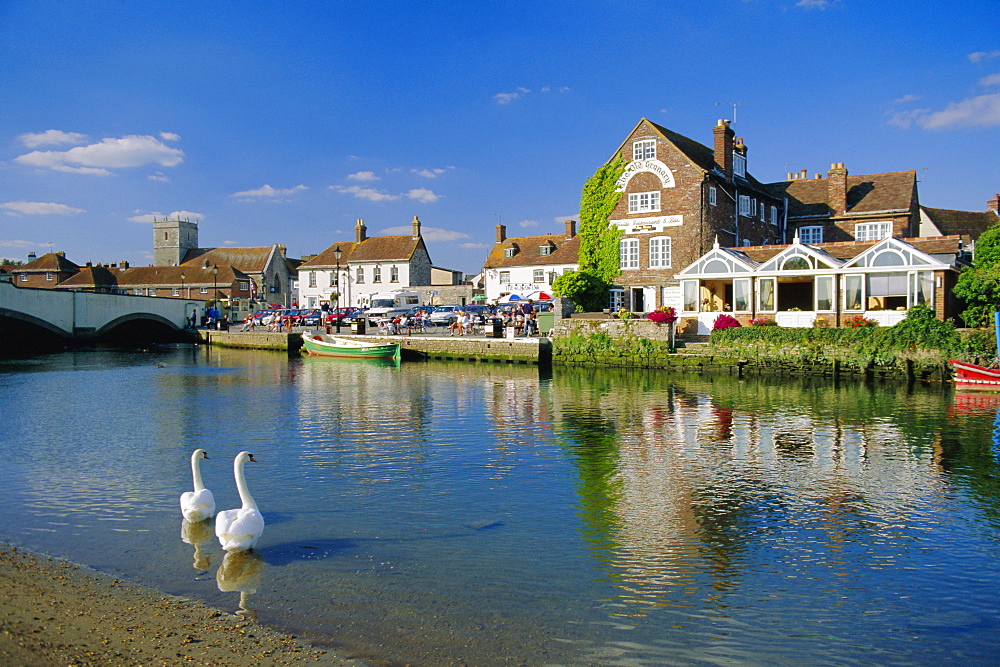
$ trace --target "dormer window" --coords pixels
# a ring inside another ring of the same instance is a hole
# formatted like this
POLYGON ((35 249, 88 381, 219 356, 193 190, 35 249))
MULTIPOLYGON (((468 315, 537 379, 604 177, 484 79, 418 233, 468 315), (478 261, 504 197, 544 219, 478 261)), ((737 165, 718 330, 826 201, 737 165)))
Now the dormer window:
POLYGON ((547 256, 551 254, 552 250, 552 246, 548 244, 539 247, 539 255, 543 256, 547 256))
POLYGON ((733 171, 735 175, 745 178, 746 176, 746 157, 740 153, 733 153, 733 171))
POLYGON ((656 140, 642 140, 634 142, 633 149, 633 160, 639 161, 637 160, 656 159, 656 140))
POLYGON ((504 257, 509 258, 514 257, 517 251, 516 247, 509 247, 504 249, 504 257))

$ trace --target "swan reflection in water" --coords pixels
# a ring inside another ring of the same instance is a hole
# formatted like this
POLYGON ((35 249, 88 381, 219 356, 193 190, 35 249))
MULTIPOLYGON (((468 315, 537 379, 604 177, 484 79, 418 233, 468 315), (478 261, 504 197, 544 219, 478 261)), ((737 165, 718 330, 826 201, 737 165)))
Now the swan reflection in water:
POLYGON ((240 599, 238 615, 256 619, 256 611, 249 609, 249 595, 257 592, 266 563, 258 551, 254 550, 227 552, 224 557, 223 561, 217 572, 216 580, 219 590, 223 592, 240 591, 240 599))
POLYGON ((211 540, 214 534, 211 518, 192 523, 186 519, 182 520, 181 531, 181 538, 184 543, 191 544, 194 548, 194 558, 193 567, 204 575, 210 567, 210 555, 204 551, 203 545, 211 540))

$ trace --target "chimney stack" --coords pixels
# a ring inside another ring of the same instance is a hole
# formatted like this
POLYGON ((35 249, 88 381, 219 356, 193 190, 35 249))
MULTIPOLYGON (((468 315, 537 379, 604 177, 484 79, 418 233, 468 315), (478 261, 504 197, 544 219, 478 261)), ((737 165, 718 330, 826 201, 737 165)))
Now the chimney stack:
POLYGON ((412 235, 415 240, 421 237, 421 224, 419 220, 418 216, 414 216, 412 222, 412 235))
POLYGON ((506 239, 506 227, 502 224, 498 224, 496 227, 496 243, 503 243, 506 239))
POLYGON ((843 215, 847 209, 847 177, 848 173, 843 163, 833 163, 828 173, 828 203, 832 211, 833 215, 843 215))
POLYGON ((576 236, 576 220, 565 220, 566 235, 566 239, 570 239, 576 236))
POLYGON ((995 194, 994 197, 987 202, 988 210, 999 216, 1000 216, 1000 194, 995 194))
POLYGON ((277 248, 280 254, 283 258, 287 256, 286 255, 287 250, 285 245, 283 244, 278 244, 277 248))
POLYGON ((30 250, 27 256, 27 262, 31 262, 38 258, 37 257, 35 252, 30 250))
POLYGON ((728 179, 732 177, 734 137, 734 132, 730 127, 730 121, 723 119, 719 119, 716 126, 713 128, 714 138, 714 158, 717 165, 722 169, 724 176, 728 179))
POLYGON ((356 243, 360 243, 364 241, 367 237, 366 232, 367 229, 364 223, 363 219, 357 219, 356 228, 355 226, 356 236, 356 243))

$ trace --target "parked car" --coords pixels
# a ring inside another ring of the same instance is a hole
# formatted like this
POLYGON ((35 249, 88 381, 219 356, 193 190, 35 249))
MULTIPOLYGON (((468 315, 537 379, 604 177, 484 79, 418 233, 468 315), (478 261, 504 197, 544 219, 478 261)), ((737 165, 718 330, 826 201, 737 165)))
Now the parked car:
POLYGON ((353 317, 358 313, 360 309, 355 307, 343 307, 331 309, 327 317, 327 323, 335 325, 339 319, 342 324, 350 323, 353 317))
POLYGON ((457 318, 457 312, 464 308, 459 305, 444 305, 434 308, 430 315, 430 319, 434 324, 447 326, 453 323, 457 318))
POLYGON ((295 314, 298 319, 298 324, 302 326, 315 327, 320 326, 322 317, 322 311, 318 309, 301 309, 295 314))

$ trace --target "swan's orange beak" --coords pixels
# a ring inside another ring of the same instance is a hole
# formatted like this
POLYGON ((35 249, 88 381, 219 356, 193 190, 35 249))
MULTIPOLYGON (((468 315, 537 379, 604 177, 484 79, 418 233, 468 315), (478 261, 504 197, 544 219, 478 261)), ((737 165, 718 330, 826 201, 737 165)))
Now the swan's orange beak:
POLYGON ((253 462, 257 462, 253 455, 249 455, 249 460, 253 462))

